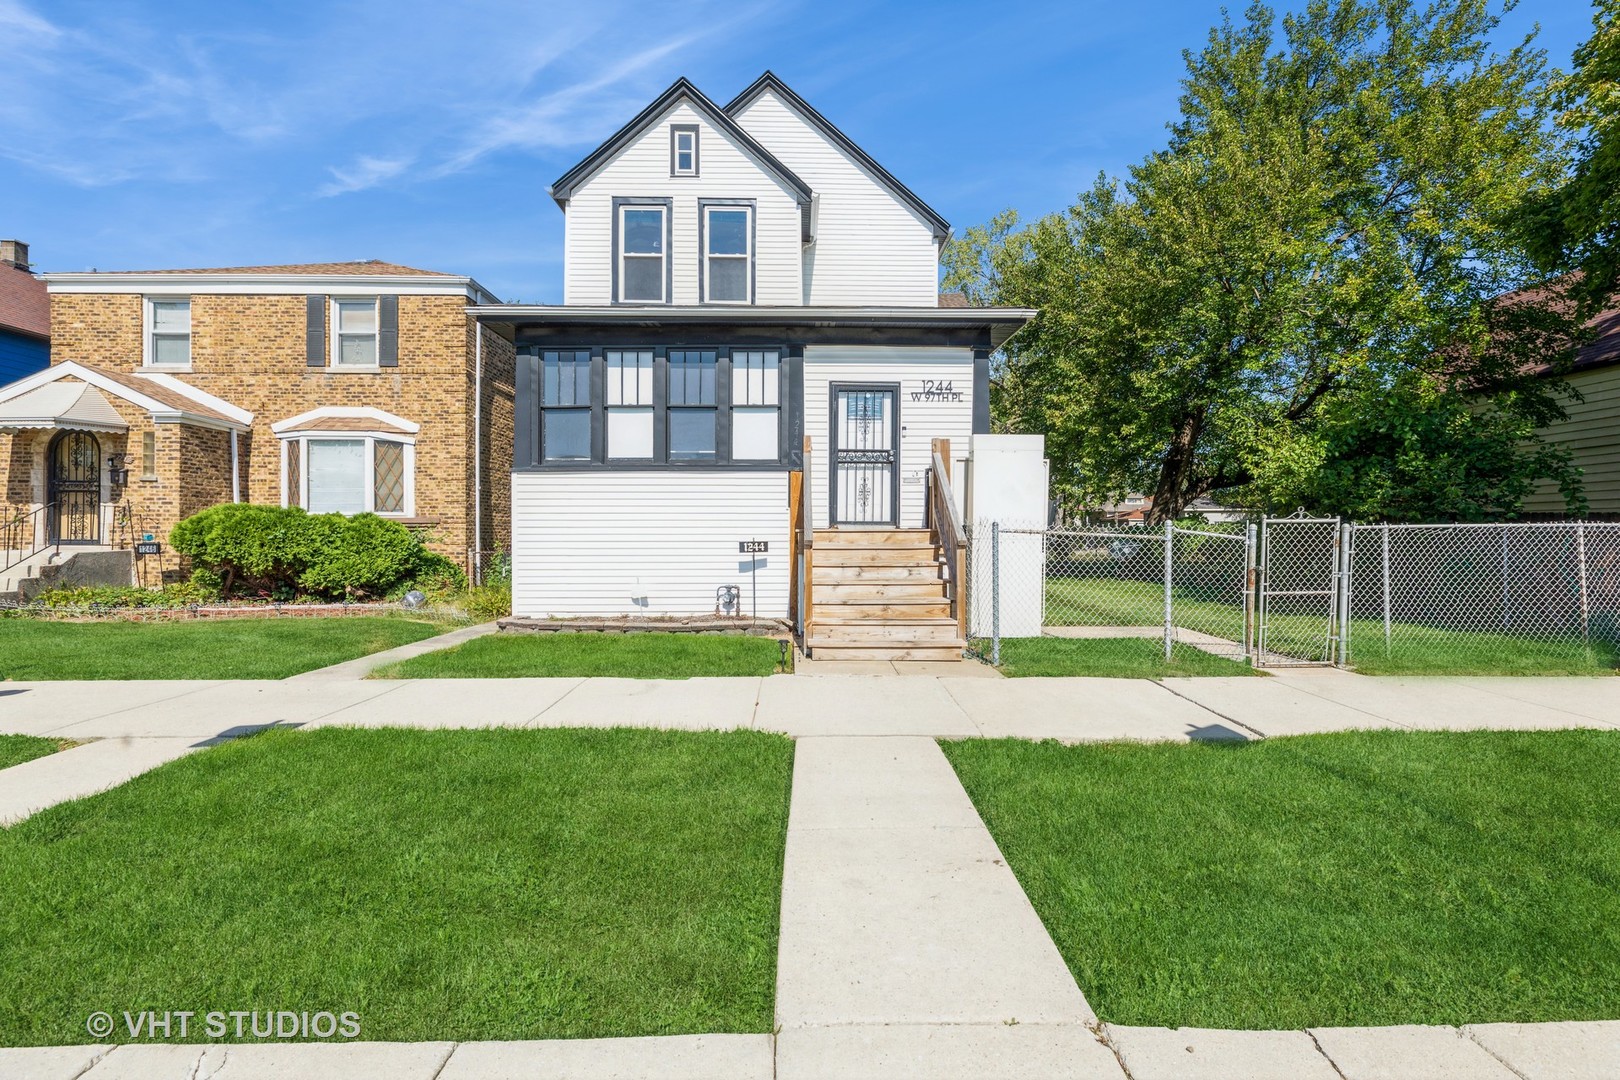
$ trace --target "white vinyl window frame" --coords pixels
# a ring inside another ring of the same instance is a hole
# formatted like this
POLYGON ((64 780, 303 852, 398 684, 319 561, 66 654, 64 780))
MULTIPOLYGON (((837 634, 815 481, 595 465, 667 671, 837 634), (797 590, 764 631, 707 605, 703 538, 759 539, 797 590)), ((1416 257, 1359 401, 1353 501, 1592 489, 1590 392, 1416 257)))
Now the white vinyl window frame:
POLYGON ((361 431, 307 430, 284 432, 277 435, 281 445, 281 505, 284 509, 292 504, 309 509, 309 444, 313 442, 364 442, 364 511, 388 518, 415 518, 415 440, 413 436, 391 432, 361 431), (375 509, 376 495, 376 447, 379 442, 403 444, 404 492, 403 509, 399 511, 379 511, 375 509), (290 458, 295 444, 299 459, 296 472, 299 488, 294 502, 293 493, 289 491, 290 458))
POLYGON ((670 129, 671 143, 671 177, 699 177, 699 126, 694 124, 673 124, 670 129))
POLYGON ((380 342, 381 314, 378 296, 332 296, 328 302, 328 323, 329 331, 328 354, 328 369, 348 371, 380 371, 380 342), (372 312, 372 327, 369 332, 343 331, 340 324, 341 311, 346 307, 359 307, 369 304, 372 312), (342 344, 345 339, 369 339, 371 346, 371 360, 367 363, 343 363, 342 358, 342 344))
POLYGON ((700 204, 702 243, 700 249, 703 303, 736 306, 750 305, 754 302, 755 252, 755 208, 752 202, 711 201, 703 200, 700 204), (716 253, 711 250, 714 242, 714 231, 710 223, 714 214, 745 214, 743 253, 716 253), (740 298, 716 299, 711 283, 711 269, 716 260, 742 263, 744 296, 740 298))
POLYGON ((154 295, 143 296, 142 366, 147 368, 172 371, 190 371, 192 367, 192 328, 191 313, 192 297, 188 295, 154 295), (186 305, 186 331, 184 335, 187 345, 187 359, 183 362, 160 363, 157 359, 156 341, 159 337, 176 338, 183 336, 173 330, 160 331, 157 325, 157 305, 176 305, 182 303, 186 305))
POLYGON ((614 299, 616 303, 635 305, 668 305, 671 301, 671 287, 672 205, 665 201, 628 200, 616 200, 614 207, 614 299), (627 238, 626 215, 632 212, 657 212, 660 216, 662 253, 631 252, 627 250, 627 238), (628 298, 626 294, 628 264, 632 261, 657 262, 660 296, 656 299, 642 297, 628 298))

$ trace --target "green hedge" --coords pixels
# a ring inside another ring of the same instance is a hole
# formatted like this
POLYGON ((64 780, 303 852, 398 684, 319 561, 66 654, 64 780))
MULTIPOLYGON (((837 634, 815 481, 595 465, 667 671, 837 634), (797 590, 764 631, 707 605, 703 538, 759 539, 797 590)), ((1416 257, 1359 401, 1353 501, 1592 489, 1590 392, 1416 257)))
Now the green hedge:
POLYGON ((222 504, 179 522, 170 533, 171 548, 191 558, 196 567, 219 574, 221 588, 227 595, 242 586, 289 598, 294 593, 333 599, 396 596, 415 586, 435 596, 466 587, 465 575, 450 560, 428 550, 417 535, 399 523, 373 515, 309 514, 302 509, 246 504, 222 504))

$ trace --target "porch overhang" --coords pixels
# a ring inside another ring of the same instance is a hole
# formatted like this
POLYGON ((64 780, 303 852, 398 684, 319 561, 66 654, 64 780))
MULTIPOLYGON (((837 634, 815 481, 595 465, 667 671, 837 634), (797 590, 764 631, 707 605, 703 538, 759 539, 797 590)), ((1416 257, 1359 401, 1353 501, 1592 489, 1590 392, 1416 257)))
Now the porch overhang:
POLYGON ((1035 309, 1000 307, 937 308, 933 307, 781 306, 701 306, 563 305, 500 304, 471 306, 468 310, 480 321, 514 340, 526 331, 557 332, 618 329, 644 334, 677 328, 685 334, 723 329, 735 332, 776 330, 809 340, 846 338, 851 330, 864 336, 883 335, 902 340, 906 335, 958 339, 965 344, 977 338, 986 348, 997 349, 1039 313, 1035 309))
POLYGON ((0 431, 10 432, 41 429, 60 430, 79 430, 107 433, 127 433, 128 426, 99 389, 82 382, 57 382, 44 385, 0 403, 0 431))

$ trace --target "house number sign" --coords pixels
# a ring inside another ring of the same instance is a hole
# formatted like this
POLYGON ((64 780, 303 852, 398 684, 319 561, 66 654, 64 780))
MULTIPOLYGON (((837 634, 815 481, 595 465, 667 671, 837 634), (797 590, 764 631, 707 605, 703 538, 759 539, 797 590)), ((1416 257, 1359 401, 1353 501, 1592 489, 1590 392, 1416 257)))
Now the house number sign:
POLYGON ((738 546, 739 553, 768 553, 769 542, 762 540, 749 540, 747 541, 739 541, 738 546))
POLYGON ((909 392, 910 399, 914 402, 960 402, 964 400, 964 392, 954 390, 954 380, 944 380, 922 379, 920 389, 914 389, 909 392))
POLYGON ((156 542, 137 542, 134 546, 136 556, 161 555, 161 544, 156 542))

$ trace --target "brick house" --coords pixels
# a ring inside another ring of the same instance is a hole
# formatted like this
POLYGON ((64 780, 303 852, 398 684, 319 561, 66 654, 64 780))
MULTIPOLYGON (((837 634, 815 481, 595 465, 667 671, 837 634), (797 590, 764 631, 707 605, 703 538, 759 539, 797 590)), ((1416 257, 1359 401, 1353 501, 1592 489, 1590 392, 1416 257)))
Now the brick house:
POLYGON ((207 507, 230 501, 302 506, 313 512, 375 512, 421 529, 431 547, 467 567, 477 551, 503 546, 510 529, 510 459, 514 354, 510 343, 476 325, 466 309, 495 299, 473 279, 373 261, 220 269, 46 274, 53 345, 50 368, 0 387, 0 490, 10 526, 0 544, 0 560, 15 568, 46 543, 55 553, 125 547, 148 534, 163 542, 176 521, 207 507))

